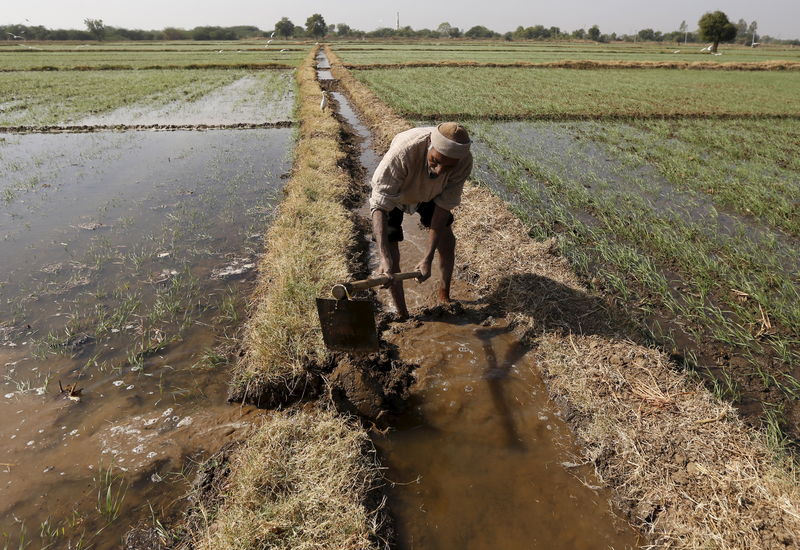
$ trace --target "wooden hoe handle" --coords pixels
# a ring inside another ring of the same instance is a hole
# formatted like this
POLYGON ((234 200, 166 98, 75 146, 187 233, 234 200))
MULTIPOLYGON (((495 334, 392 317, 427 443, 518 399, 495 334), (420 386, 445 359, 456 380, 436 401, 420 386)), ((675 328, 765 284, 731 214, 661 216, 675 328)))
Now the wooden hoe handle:
MULTIPOLYGON (((332 289, 333 296, 338 300, 346 298, 353 292, 387 284, 391 279, 387 276, 381 276, 379 277, 349 282, 341 283, 334 285, 332 289)), ((393 274, 393 279, 399 281, 421 277, 420 271, 411 272, 397 273, 393 274)))

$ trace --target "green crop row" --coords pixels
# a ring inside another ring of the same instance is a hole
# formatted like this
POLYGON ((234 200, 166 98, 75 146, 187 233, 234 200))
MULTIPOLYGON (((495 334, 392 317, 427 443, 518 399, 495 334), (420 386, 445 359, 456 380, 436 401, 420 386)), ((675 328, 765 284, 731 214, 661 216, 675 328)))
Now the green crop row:
POLYGON ((355 76, 370 87, 381 99, 403 114, 420 118, 440 118, 444 116, 475 117, 569 117, 719 115, 797 115, 800 111, 800 72, 691 71, 662 69, 605 69, 601 70, 440 67, 368 70, 354 71, 355 76))

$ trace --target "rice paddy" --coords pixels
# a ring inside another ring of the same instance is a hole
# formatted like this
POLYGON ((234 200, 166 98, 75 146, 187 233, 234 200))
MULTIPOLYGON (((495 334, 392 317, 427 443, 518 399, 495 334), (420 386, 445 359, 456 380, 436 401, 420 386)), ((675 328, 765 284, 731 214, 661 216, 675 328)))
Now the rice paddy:
MULTIPOLYGON (((323 347, 311 299, 361 267, 355 251, 361 230, 349 209, 357 167, 341 142, 346 131, 330 111, 320 111, 310 45, 245 41, 236 43, 0 44, 0 220, 3 376, 6 418, 23 405, 40 424, 19 422, 6 467, 10 473, 31 462, 30 489, 18 483, 3 509, 26 516, 27 523, 2 523, 1 543, 15 547, 117 543, 126 516, 142 518, 145 499, 163 508, 149 514, 162 541, 173 536, 159 521, 169 504, 165 478, 188 454, 172 450, 163 459, 142 450, 153 441, 209 452, 201 443, 225 443, 251 409, 214 405, 205 417, 194 409, 225 392, 218 377, 242 335, 234 331, 249 318, 230 390, 237 400, 294 409, 269 413, 222 471, 215 496, 200 503, 187 538, 199 547, 239 548, 321 546, 386 547, 385 503, 376 502, 377 464, 362 427, 332 410, 313 368, 333 360, 323 347), (299 126, 291 176, 287 157, 263 152, 287 151, 291 130, 233 130, 229 126, 287 120, 296 95, 299 126), (26 497, 29 492, 81 503, 73 516, 26 497), (257 264, 263 272, 249 313, 238 277, 251 281, 257 264), (38 134, 52 125, 69 132, 82 125, 119 126, 119 132, 38 134), (188 132, 129 132, 139 119, 142 125, 190 125, 188 132), (203 132, 222 96, 230 109, 218 130, 203 132), (97 419, 114 418, 114 425, 84 422, 89 406, 97 419), (57 376, 73 382, 50 400, 57 376), (86 387, 82 409, 67 409, 82 390, 86 387), (208 428, 200 434, 187 429, 193 421, 208 428)), ((335 49, 357 78, 324 84, 349 94, 380 144, 408 125, 455 119, 468 124, 476 162, 464 207, 456 214, 462 282, 476 278, 488 293, 466 307, 535 296, 541 310, 507 307, 508 372, 530 367, 529 376, 547 375, 545 392, 574 408, 567 419, 585 448, 585 464, 561 465, 567 501, 575 466, 587 466, 623 501, 630 523, 659 543, 684 548, 767 545, 795 537, 760 526, 761 517, 790 526, 798 492, 790 480, 800 417, 800 70, 703 70, 610 68, 616 62, 800 62, 798 49, 726 47, 718 58, 673 45, 440 41, 411 43, 339 43, 335 49), (604 61, 608 69, 457 66, 565 61, 604 61), (611 311, 624 313, 632 341, 599 329, 611 311), (540 333, 528 366, 513 351, 538 322, 540 333), (746 477, 758 510, 749 510, 737 480, 746 477), (709 513, 726 526, 709 544, 709 513), (401 67, 440 61, 454 66, 401 67), (732 404, 758 433, 739 422, 732 404)), ((479 365, 459 401, 445 399, 431 415, 430 443, 411 428, 404 433, 426 459, 442 434, 463 432, 464 468, 473 468, 474 433, 460 415, 471 406, 474 386, 491 378, 479 365)), ((505 434, 494 423, 506 409, 505 427, 515 419, 497 391, 476 421, 488 439, 505 434)), ((530 447, 537 450, 551 428, 540 417, 530 447)), ((399 538, 431 539, 422 521, 399 538)), ((525 522, 525 488, 509 516, 525 522)), ((452 534, 442 528, 442 545, 465 534, 456 517, 452 534)), ((504 487, 487 487, 481 498, 504 500, 504 487)), ((464 484, 465 510, 481 502, 464 484)), ((425 494, 419 502, 443 506, 447 499, 425 494)), ((522 415, 526 393, 509 405, 522 415)), ((560 519, 553 531, 554 545, 564 536, 560 519)), ((587 502, 601 493, 586 485, 587 502)), ((426 318, 419 338, 431 335, 426 318)), ((400 326, 395 340, 411 338, 400 326)), ((489 365, 498 358, 487 343, 489 365)), ((397 483, 433 488, 417 480, 397 483)))
MULTIPOLYGON (((464 120, 475 136, 480 158, 473 178, 505 198, 537 239, 557 237, 560 249, 579 273, 597 289, 627 304, 630 312, 645 323, 655 341, 707 378, 715 392, 736 403, 756 424, 772 417, 776 405, 783 412, 779 424, 796 438, 797 399, 800 394, 800 309, 799 249, 800 167, 796 161, 800 136, 800 72, 696 71, 661 69, 605 69, 601 70, 440 66, 354 70, 353 74, 398 112, 423 124, 432 120, 464 120)), ((389 48, 388 55, 406 55, 396 62, 415 60, 421 51, 389 48)), ((487 52, 472 44, 456 53, 477 60, 487 52)), ((353 53, 343 46, 341 56, 346 63, 353 53)))
POLYGON ((712 56, 701 50, 702 45, 667 42, 660 44, 609 43, 605 44, 586 42, 470 42, 441 40, 436 42, 376 44, 342 43, 334 45, 334 49, 345 64, 352 66, 378 64, 447 62, 506 63, 541 63, 586 60, 605 62, 655 61, 660 62, 695 62, 699 61, 724 62, 800 61, 800 51, 796 48, 776 46, 772 47, 752 48, 737 46, 722 46, 720 56, 712 56))
POLYGON ((517 118, 524 119, 711 116, 745 116, 752 115, 797 116, 800 110, 800 72, 687 71, 663 69, 606 69, 600 70, 437 67, 354 71, 354 75, 373 89, 380 98, 406 117, 421 119, 517 118))
MULTIPOLYGON (((190 103, 203 97, 213 90, 232 83, 249 73, 242 70, 151 70, 133 71, 122 70, 116 71, 68 72, 49 73, 43 72, 16 72, 0 73, 0 95, 4 98, 0 106, 0 126, 40 126, 66 124, 87 116, 108 112, 119 107, 142 104, 154 107, 177 101, 190 103)), ((287 82, 283 71, 271 71, 258 74, 265 93, 272 96, 283 95, 287 88, 287 82)))

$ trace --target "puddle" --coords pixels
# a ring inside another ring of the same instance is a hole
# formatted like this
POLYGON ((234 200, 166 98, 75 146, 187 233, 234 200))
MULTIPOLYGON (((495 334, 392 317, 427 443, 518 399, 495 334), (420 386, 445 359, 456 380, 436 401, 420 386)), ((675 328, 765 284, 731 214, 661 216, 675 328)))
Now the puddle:
POLYGON ((193 102, 177 101, 161 106, 145 104, 119 108, 109 113, 80 119, 72 124, 89 126, 132 125, 202 125, 263 124, 291 120, 294 103, 292 73, 288 71, 263 71, 241 78, 228 85, 212 91, 193 102))
POLYGON ((89 134, 32 134, 8 136, 0 147, 6 173, 1 191, 13 189, 0 204, 0 401, 0 531, 16 542, 24 530, 36 546, 43 521, 54 531, 64 526, 66 533, 40 542, 75 543, 81 533, 99 547, 115 547, 130 524, 151 517, 150 504, 158 519, 187 490, 182 468, 242 433, 253 411, 227 405, 226 353, 218 347, 232 340, 244 316, 244 302, 254 286, 256 260, 262 249, 261 236, 280 198, 284 173, 290 169, 291 129, 199 132, 104 132, 89 134), (100 510, 119 501, 118 518, 109 525, 100 510))
MULTIPOLYGON (((391 510, 398 523, 399 548, 586 548, 611 547, 619 549, 636 547, 637 539, 631 528, 614 516, 608 505, 609 494, 595 486, 590 467, 578 464, 572 435, 548 399, 546 391, 528 354, 502 320, 486 327, 459 316, 437 318, 430 316, 417 328, 386 337, 401 348, 401 359, 419 364, 409 412, 385 435, 373 438, 388 469, 391 510)), ((373 152, 370 132, 359 120, 342 94, 333 93, 339 112, 361 139, 361 162, 369 179, 381 158, 373 152)), ((417 225, 417 217, 405 217, 405 239, 401 244, 401 268, 407 271, 420 260, 428 235, 417 225)), ((410 308, 434 305, 436 269, 432 278, 424 284, 406 283, 406 293, 410 308)), ((457 279, 453 283, 453 297, 470 301, 469 289, 457 279)), ((386 291, 378 292, 383 302, 388 304, 386 291)), ((369 216, 366 206, 359 213, 369 216)))

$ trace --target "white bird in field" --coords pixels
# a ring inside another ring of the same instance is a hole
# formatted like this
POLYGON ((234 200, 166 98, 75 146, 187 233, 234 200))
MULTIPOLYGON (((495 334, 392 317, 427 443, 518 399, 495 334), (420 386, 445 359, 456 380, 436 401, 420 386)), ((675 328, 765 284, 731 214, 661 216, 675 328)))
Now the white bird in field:
POLYGON ((7 32, 8 35, 12 37, 13 40, 20 40, 24 39, 24 37, 20 35, 16 35, 9 32, 7 32))
POLYGON ((321 111, 324 111, 328 105, 328 92, 324 90, 322 92, 322 98, 320 103, 320 107, 321 111))
POLYGON ((287 50, 285 49, 281 49, 280 52, 284 52, 287 50))
POLYGON ((671 53, 675 54, 680 53, 680 50, 676 50, 671 53))
POLYGON ((274 36, 275 32, 272 32, 270 36, 270 38, 274 38, 274 36))

